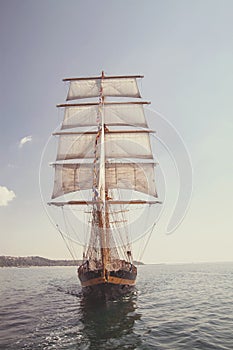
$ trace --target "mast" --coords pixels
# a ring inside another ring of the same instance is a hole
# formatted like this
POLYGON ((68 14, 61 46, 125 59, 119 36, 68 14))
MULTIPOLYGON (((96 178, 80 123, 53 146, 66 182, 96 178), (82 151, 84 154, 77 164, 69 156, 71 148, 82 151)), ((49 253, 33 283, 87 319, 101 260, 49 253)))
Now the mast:
POLYGON ((100 197, 101 203, 98 204, 98 210, 100 233, 100 237, 101 255, 103 267, 103 275, 105 276, 106 269, 109 258, 109 254, 108 241, 109 243, 108 234, 107 224, 108 220, 107 218, 106 201, 106 192, 105 169, 105 131, 104 108, 104 97, 102 85, 104 77, 104 72, 102 71, 100 91, 100 98, 99 103, 101 122, 101 129, 100 152, 100 156, 99 179, 98 190, 100 197))
POLYGON ((105 208, 105 143, 104 145, 105 139, 104 120, 104 98, 102 86, 102 82, 104 78, 104 72, 102 72, 101 86, 100 89, 100 100, 99 102, 100 106, 101 126, 101 139, 100 158, 100 162, 99 181, 99 186, 98 184, 99 189, 100 197, 103 203, 103 204, 105 208))

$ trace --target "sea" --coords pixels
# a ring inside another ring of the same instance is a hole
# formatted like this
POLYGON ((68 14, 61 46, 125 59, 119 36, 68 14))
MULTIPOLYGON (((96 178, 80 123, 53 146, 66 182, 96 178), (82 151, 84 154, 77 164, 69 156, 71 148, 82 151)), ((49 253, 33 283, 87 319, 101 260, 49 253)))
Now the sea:
POLYGON ((21 349, 40 350, 75 350, 128 349, 189 350, 233 350, 233 263, 201 263, 199 264, 178 264, 144 265, 138 267, 137 289, 131 294, 115 301, 102 302, 90 301, 83 297, 77 276, 75 267, 41 267, 19 268, 0 268, 0 350, 17 350, 21 349))

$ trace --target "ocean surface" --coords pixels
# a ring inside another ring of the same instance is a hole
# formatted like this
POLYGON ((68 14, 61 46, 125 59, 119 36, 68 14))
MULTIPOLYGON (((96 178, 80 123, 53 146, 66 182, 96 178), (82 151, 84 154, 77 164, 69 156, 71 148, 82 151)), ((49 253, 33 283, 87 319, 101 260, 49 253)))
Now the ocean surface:
POLYGON ((214 264, 147 265, 138 267, 137 291, 132 295, 114 302, 100 303, 89 302, 82 297, 81 290, 76 275, 76 267, 0 268, 0 350, 12 349, 16 350, 23 349, 37 350, 42 349, 50 350, 55 349, 88 349, 92 350, 111 349, 148 349, 191 350, 195 349, 204 350, 233 350, 233 263, 218 263, 214 264))

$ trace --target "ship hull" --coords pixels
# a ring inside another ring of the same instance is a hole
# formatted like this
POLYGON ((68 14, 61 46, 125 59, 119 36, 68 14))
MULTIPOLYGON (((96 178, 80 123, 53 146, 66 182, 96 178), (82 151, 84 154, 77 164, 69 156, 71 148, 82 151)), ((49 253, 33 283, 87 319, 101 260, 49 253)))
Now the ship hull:
POLYGON ((118 285, 110 283, 102 283, 102 284, 91 286, 82 287, 82 289, 83 295, 89 298, 95 299, 108 300, 115 300, 132 292, 135 290, 135 285, 118 285))
POLYGON ((93 271, 83 271, 82 267, 78 269, 78 274, 82 287, 83 294, 90 297, 104 299, 116 299, 121 296, 125 295, 133 291, 135 287, 136 279, 137 275, 137 271, 136 267, 132 264, 132 268, 129 272, 125 270, 109 271, 104 272, 102 269, 93 271))

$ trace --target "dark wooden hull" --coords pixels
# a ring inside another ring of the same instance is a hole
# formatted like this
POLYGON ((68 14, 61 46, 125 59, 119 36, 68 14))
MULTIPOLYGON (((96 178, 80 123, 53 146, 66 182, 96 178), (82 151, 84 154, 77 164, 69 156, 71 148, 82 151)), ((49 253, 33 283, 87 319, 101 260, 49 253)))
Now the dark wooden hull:
POLYGON ((83 296, 94 299, 109 300, 115 300, 121 297, 129 294, 134 291, 135 287, 135 285, 119 285, 108 283, 97 284, 99 285, 82 287, 83 296))
POLYGON ((78 270, 78 275, 82 286, 83 294, 90 297, 105 299, 115 299, 121 296, 128 294, 134 290, 137 274, 137 268, 132 264, 132 269, 128 270, 121 269, 116 271, 106 271, 105 274, 102 269, 91 271, 92 270, 86 271, 81 266, 78 270))

